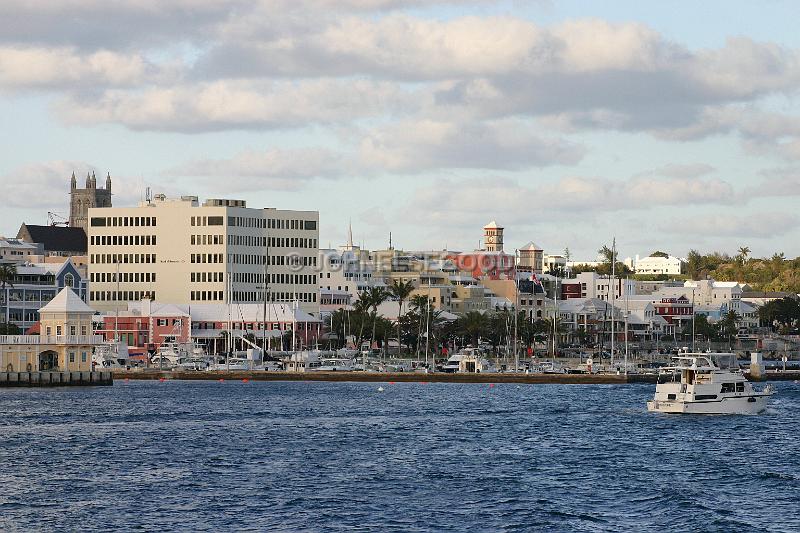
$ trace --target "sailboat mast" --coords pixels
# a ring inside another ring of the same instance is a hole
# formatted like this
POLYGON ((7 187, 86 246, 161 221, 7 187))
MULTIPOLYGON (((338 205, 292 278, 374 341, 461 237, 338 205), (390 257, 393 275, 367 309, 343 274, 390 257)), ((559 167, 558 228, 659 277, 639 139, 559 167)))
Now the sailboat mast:
POLYGON ((514 373, 518 372, 519 365, 518 340, 518 325, 519 303, 519 287, 516 272, 516 265, 518 253, 518 250, 515 250, 515 262, 513 270, 514 275, 515 291, 514 320, 514 344, 513 342, 514 350, 514 373))
POLYGON ((612 367, 614 363, 615 345, 615 289, 614 285, 615 273, 616 253, 615 236, 612 241, 611 266, 611 281, 610 285, 611 291, 610 297, 611 307, 611 344, 610 363, 612 367))
MULTIPOLYGON (((264 258, 264 325, 263 329, 264 339, 262 343, 265 352, 269 352, 269 332, 267 329, 267 299, 269 296, 269 275, 267 266, 269 263, 269 237, 265 237, 266 248, 264 258)), ((267 226, 266 222, 264 225, 267 226)))
POLYGON ((627 286, 628 278, 626 277, 625 281, 626 285, 625 290, 625 303, 626 307, 625 312, 625 342, 624 349, 625 347, 624 356, 624 374, 627 375, 628 369, 628 330, 629 308, 629 302, 628 295, 629 291, 627 286))
MULTIPOLYGON (((426 304, 426 338, 425 349, 426 365, 428 362, 429 349, 430 315, 431 311, 430 307, 431 295, 431 289, 430 276, 428 279, 428 292, 426 304)), ((432 360, 433 362, 429 369, 431 371, 435 371, 435 354, 432 360)))
MULTIPOLYGON (((119 309, 119 302, 115 307, 114 339, 115 345, 118 341, 118 331, 119 309)), ((120 290, 119 292, 120 282, 120 272, 119 261, 117 261, 116 266, 116 277, 117 295, 119 298, 120 290)))

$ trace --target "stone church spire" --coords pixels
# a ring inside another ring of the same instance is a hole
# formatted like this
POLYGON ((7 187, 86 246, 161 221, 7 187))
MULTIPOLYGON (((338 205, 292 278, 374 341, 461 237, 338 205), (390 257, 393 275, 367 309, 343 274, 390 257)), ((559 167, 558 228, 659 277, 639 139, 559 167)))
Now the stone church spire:
POLYGON ((74 191, 77 187, 77 185, 76 178, 74 170, 72 173, 71 180, 71 190, 73 190, 74 191))
POLYGON ((111 190, 111 179, 110 172, 107 173, 105 189, 110 192, 111 190))

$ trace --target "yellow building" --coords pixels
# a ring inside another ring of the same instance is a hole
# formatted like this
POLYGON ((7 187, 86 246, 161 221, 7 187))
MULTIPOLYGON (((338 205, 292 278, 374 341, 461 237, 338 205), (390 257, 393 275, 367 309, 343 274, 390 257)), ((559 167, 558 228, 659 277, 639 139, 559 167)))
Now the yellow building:
POLYGON ((12 335, 0 336, 0 370, 12 372, 39 371, 90 371, 92 355, 95 346, 103 342, 102 336, 92 334, 92 318, 94 311, 69 288, 65 288, 46 305, 39 310, 40 318, 40 335, 12 335))

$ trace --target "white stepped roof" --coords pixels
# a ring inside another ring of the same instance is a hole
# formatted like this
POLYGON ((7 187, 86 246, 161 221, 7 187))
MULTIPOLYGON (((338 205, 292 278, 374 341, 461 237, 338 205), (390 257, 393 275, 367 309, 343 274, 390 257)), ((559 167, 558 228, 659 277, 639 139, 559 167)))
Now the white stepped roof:
POLYGON ((503 226, 499 226, 495 220, 493 220, 490 222, 485 226, 484 225, 484 229, 501 229, 502 227, 503 226))
POLYGON ((56 312, 85 313, 94 314, 95 311, 90 307, 71 289, 65 287, 46 305, 39 310, 39 313, 56 312))

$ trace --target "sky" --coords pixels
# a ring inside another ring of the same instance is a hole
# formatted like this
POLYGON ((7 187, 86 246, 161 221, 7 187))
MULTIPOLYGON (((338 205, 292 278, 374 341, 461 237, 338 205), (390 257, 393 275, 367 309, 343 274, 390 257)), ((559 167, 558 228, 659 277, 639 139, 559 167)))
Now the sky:
POLYGON ((746 245, 757 258, 782 251, 788 257, 800 256, 800 35, 794 28, 800 9, 793 1, 608 1, 506 0, 49 0, 43 3, 4 0, 0 12, 0 235, 15 236, 21 222, 45 224, 48 211, 67 216, 70 175, 112 174, 115 206, 136 205, 148 186, 156 193, 247 199, 248 206, 319 210, 321 246, 344 244, 349 223, 356 241, 369 248, 385 248, 391 231, 394 246, 408 250, 477 248, 485 224, 493 219, 506 228, 506 251, 533 241, 552 254, 569 248, 572 258, 591 260, 615 236, 621 256, 647 255, 657 249, 684 256, 689 250, 734 252, 746 245))

